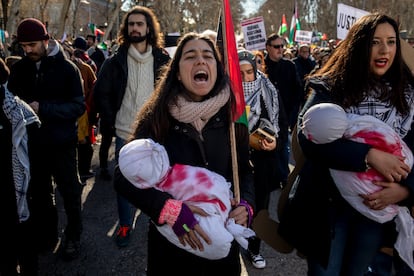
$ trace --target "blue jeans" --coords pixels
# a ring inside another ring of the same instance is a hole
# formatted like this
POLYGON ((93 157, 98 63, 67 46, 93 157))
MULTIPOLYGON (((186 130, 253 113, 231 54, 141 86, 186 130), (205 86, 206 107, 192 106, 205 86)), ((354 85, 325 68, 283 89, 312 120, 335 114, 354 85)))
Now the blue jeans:
POLYGON ((328 265, 326 269, 321 266, 317 261, 308 258, 308 275, 317 276, 334 276, 338 275, 345 276, 364 275, 380 249, 382 243, 384 232, 384 227, 379 223, 373 221, 361 215, 355 210, 348 206, 346 211, 336 217, 336 222, 334 228, 334 235, 331 241, 331 245, 328 265))
MULTIPOLYGON (((127 199, 123 197, 117 193, 117 204, 118 208, 119 224, 122 226, 131 226, 132 224, 133 219, 132 210, 132 206, 127 199)), ((123 145, 125 145, 125 140, 117 136, 116 135, 115 144, 115 161, 117 166, 118 164, 119 156, 119 152, 123 145)))

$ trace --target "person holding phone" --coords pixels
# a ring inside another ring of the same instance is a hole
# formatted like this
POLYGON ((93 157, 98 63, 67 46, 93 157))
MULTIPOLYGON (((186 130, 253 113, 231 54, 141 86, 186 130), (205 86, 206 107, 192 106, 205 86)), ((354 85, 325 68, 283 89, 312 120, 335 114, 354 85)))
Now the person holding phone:
MULTIPOLYGON (((278 174, 278 160, 276 154, 277 139, 279 130, 279 108, 278 91, 265 74, 256 69, 255 55, 249 51, 241 49, 238 53, 242 78, 242 83, 246 105, 250 106, 250 111, 248 116, 250 137, 250 159, 253 165, 256 205, 256 214, 261 210, 268 209, 270 198, 270 193, 280 181, 278 174), (254 139, 256 132, 266 132, 262 138, 254 139)), ((264 268, 266 264, 265 260, 260 253, 260 249, 261 239, 254 235, 249 242, 249 257, 254 267, 259 268, 264 268)))

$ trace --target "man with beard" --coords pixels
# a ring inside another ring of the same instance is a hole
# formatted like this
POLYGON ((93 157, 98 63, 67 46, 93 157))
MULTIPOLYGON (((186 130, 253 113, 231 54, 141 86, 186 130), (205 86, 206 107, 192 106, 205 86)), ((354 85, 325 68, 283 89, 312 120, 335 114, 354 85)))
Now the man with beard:
MULTIPOLYGON (((115 131, 115 160, 117 164, 120 149, 131 135, 136 114, 154 89, 155 83, 163 65, 167 64, 170 59, 167 51, 162 48, 164 43, 161 33, 159 23, 153 11, 145 7, 135 6, 124 16, 117 40, 120 45, 116 53, 105 61, 98 76, 94 91, 94 97, 101 121, 101 131, 115 131)), ((128 245, 133 218, 132 205, 123 197, 118 194, 117 198, 119 219, 119 226, 116 236, 116 242, 119 247, 124 247, 128 245)))
POLYGON ((17 29, 17 38, 25 53, 24 57, 12 66, 8 83, 8 89, 30 105, 41 121, 40 133, 35 140, 32 148, 41 160, 35 160, 32 164, 31 186, 36 187, 36 191, 44 195, 40 200, 48 203, 49 207, 39 212, 43 223, 37 234, 39 238, 48 237, 50 241, 46 249, 53 248, 57 240, 57 209, 51 196, 54 192, 52 181, 53 180, 63 200, 67 221, 64 233, 63 252, 63 257, 68 260, 78 258, 80 251, 80 237, 82 229, 81 214, 81 185, 78 174, 77 159, 77 120, 85 111, 85 104, 80 73, 77 67, 69 60, 65 56, 62 49, 56 41, 50 38, 43 23, 35 18, 29 18, 21 21, 17 29))

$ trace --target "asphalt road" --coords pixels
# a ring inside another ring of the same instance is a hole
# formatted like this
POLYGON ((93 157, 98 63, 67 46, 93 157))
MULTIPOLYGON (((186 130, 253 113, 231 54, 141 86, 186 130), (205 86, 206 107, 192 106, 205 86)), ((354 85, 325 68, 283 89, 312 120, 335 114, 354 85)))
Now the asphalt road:
MULTIPOLYGON (((120 275, 125 276, 130 275, 145 276, 146 258, 146 243, 148 218, 138 210, 136 212, 134 229, 131 235, 130 245, 125 248, 119 249, 114 242, 114 234, 118 224, 118 219, 115 192, 111 181, 104 181, 98 177, 89 179, 84 187, 82 196, 83 212, 83 232, 81 240, 81 254, 78 259, 68 262, 61 260, 59 249, 52 253, 40 257, 40 275, 88 275, 120 275)), ((297 256, 295 252, 288 254, 280 253, 263 243, 262 248, 262 254, 268 263, 265 269, 255 269, 245 257, 241 255, 243 270, 242 276, 297 276, 306 275, 306 262, 297 256)), ((58 208, 61 228, 64 224, 65 215, 61 199, 58 194, 56 200, 58 208)), ((279 191, 275 191, 272 195, 271 206, 271 216, 275 218, 275 213, 279 191)), ((100 147, 97 143, 94 147, 93 170, 98 171, 98 163, 97 154, 100 147)), ((112 146, 110 154, 110 170, 113 170, 113 161, 114 155, 112 146)))

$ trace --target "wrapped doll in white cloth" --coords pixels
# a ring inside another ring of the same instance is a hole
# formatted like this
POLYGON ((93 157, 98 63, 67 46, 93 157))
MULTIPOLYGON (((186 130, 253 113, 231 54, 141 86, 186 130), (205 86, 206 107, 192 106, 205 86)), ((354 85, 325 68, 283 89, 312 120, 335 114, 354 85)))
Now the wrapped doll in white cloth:
POLYGON ((168 155, 164 147, 150 139, 136 139, 122 147, 119 154, 119 168, 123 175, 135 186, 141 189, 154 188, 171 194, 175 199, 180 200, 203 209, 209 216, 194 215, 202 228, 211 239, 211 245, 202 240, 204 251, 194 250, 189 245, 183 246, 170 225, 157 226, 158 230, 171 242, 177 246, 199 256, 209 259, 220 259, 226 257, 230 250, 233 239, 237 240, 242 247, 247 248, 247 238, 255 235, 252 230, 235 223, 233 219, 228 219, 228 215, 231 209, 231 200, 232 196, 229 183, 220 175, 204 168, 180 164, 170 165, 168 155))
MULTIPOLYGON (((340 138, 344 138, 371 145, 375 148, 395 155, 405 157, 404 161, 409 167, 413 167, 413 154, 406 144, 396 132, 388 125, 382 121, 370 115, 361 115, 346 113, 344 109, 336 104, 328 103, 321 103, 313 106, 307 110, 303 117, 303 122, 302 126, 303 132, 307 139, 317 144, 328 143, 340 138)), ((383 181, 386 179, 372 167, 365 172, 355 172, 330 169, 330 173, 340 193, 349 204, 365 216, 380 223, 386 222, 396 218, 397 231, 399 232, 395 247, 403 259, 414 269, 413 260, 414 238, 414 223, 408 208, 393 204, 388 206, 381 210, 375 210, 371 209, 364 204, 361 194, 371 194, 383 188, 373 183, 375 181, 383 181)))

